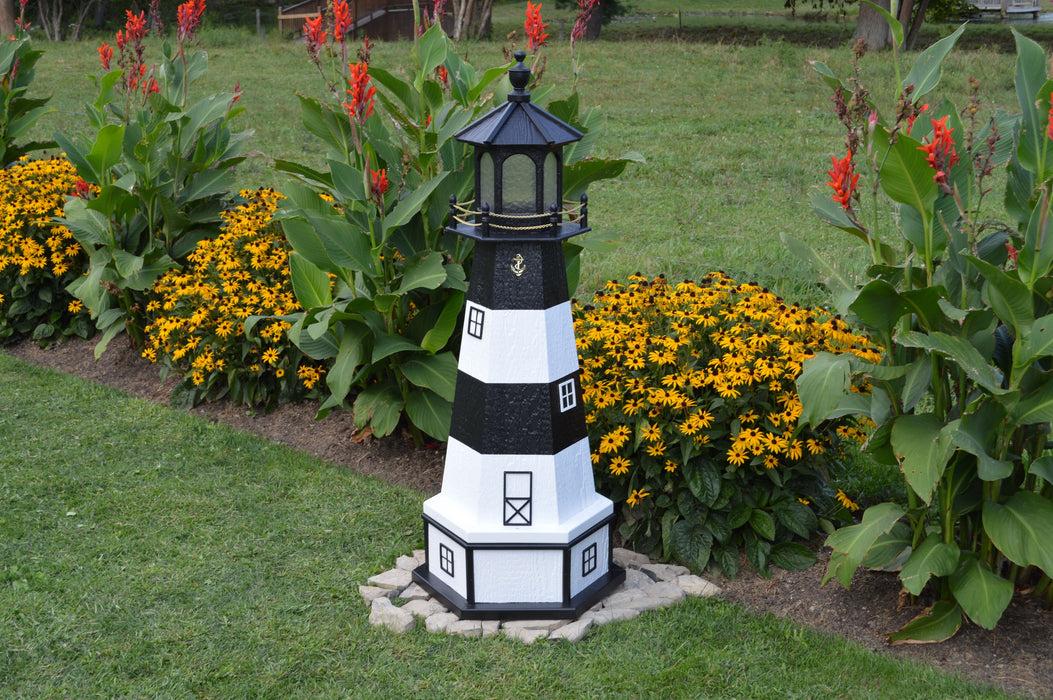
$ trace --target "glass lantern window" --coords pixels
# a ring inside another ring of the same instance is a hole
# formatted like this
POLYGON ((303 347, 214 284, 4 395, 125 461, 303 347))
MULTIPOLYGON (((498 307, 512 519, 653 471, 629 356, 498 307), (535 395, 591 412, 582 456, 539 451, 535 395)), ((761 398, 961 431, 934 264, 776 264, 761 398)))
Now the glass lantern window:
POLYGON ((492 157, 490 153, 483 153, 480 158, 478 177, 479 177, 479 196, 481 201, 476 203, 476 208, 480 208, 484 202, 493 209, 495 200, 494 193, 495 189, 494 166, 492 157))
POLYGON ((558 165, 556 155, 550 152, 546 157, 544 163, 543 174, 544 198, 543 203, 546 208, 554 204, 561 208, 560 196, 557 190, 557 171, 558 165))
POLYGON ((537 214, 536 167, 533 160, 525 154, 515 154, 508 157, 504 162, 502 168, 502 202, 501 213, 512 214, 537 214))

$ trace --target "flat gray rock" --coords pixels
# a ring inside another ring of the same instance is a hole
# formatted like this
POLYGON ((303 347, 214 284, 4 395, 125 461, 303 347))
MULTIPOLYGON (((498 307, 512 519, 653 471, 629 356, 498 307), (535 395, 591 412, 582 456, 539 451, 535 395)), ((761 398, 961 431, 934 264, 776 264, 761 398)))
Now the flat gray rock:
POLYGON ((425 621, 425 628, 428 632, 433 633, 447 632, 449 626, 459 620, 456 614, 449 612, 442 612, 429 616, 425 621))
POLYGON ((401 609, 407 611, 416 617, 426 619, 436 614, 441 613, 448 612, 447 608, 438 602, 433 600, 412 600, 404 604, 401 609))
POLYGON ((563 640, 571 642, 578 642, 592 629, 595 623, 592 619, 581 619, 564 625, 552 631, 549 635, 549 640, 563 640))
POLYGON ((395 595, 395 591, 392 589, 381 588, 375 586, 359 585, 359 592, 367 604, 380 597, 384 597, 389 599, 395 595))
POLYGON ((676 582, 686 595, 697 597, 712 597, 720 594, 721 590, 718 586, 696 575, 686 575, 678 578, 676 582))
POLYGON ((396 561, 396 568, 412 572, 419 564, 415 558, 410 556, 400 555, 396 561))
POLYGON ((393 605, 387 598, 382 597, 374 600, 371 605, 370 623, 375 626, 383 626, 396 633, 408 632, 415 628, 416 622, 411 613, 393 605))
POLYGON ((629 568, 638 569, 642 566, 650 563, 650 559, 645 555, 623 548, 614 548, 613 553, 613 560, 616 565, 629 569, 629 568))
POLYGON ((410 571, 399 569, 393 569, 376 575, 369 578, 367 583, 372 586, 399 591, 403 590, 409 586, 412 582, 412 576, 410 571))
POLYGON ((551 619, 543 620, 510 620, 503 623, 503 627, 507 630, 542 630, 546 632, 550 632, 566 624, 568 620, 551 619))
POLYGON ((407 601, 420 600, 428 600, 432 596, 416 583, 412 583, 400 593, 399 597, 407 601))

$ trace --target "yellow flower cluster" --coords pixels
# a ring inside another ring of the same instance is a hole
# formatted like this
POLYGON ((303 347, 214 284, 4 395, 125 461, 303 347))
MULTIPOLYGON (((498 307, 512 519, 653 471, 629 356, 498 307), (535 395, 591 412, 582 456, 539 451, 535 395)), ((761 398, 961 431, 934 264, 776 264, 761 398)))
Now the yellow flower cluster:
POLYGON ((822 311, 788 303, 757 284, 738 284, 722 273, 712 273, 699 282, 668 283, 663 277, 650 280, 634 275, 626 285, 610 281, 589 306, 574 308, 582 376, 583 394, 599 478, 623 480, 628 504, 637 505, 649 492, 674 492, 672 483, 685 461, 701 456, 732 471, 748 467, 758 471, 784 469, 831 450, 838 438, 861 440, 864 434, 847 420, 825 431, 796 431, 802 407, 794 386, 805 359, 817 352, 852 353, 875 363, 880 360, 879 350, 864 336, 855 334, 843 321, 822 311))
POLYGON ((300 365, 300 354, 284 337, 291 324, 277 318, 259 323, 251 337, 245 334, 244 320, 251 316, 278 317, 300 311, 291 286, 288 258, 290 251, 280 229, 271 221, 282 195, 269 189, 239 193, 247 201, 222 215, 222 231, 215 239, 202 240, 188 258, 188 267, 183 271, 171 271, 154 284, 154 299, 146 306, 150 322, 146 329, 147 341, 142 355, 155 362, 163 360, 182 371, 196 388, 217 385, 220 394, 230 389, 234 399, 253 402, 266 398, 263 393, 285 386, 284 377, 296 378, 308 389, 314 388, 325 370, 310 364, 300 365))
POLYGON ((0 171, 0 271, 17 270, 19 275, 27 275, 35 270, 61 277, 71 270, 79 271, 86 262, 86 256, 68 228, 54 224, 51 218, 63 216, 64 197, 74 190, 78 177, 72 164, 64 158, 30 160, 27 155, 0 171))

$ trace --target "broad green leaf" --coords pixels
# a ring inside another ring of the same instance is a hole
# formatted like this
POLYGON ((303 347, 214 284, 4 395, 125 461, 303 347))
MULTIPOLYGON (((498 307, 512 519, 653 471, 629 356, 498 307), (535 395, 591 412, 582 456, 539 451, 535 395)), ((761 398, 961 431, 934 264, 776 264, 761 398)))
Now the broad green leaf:
POLYGON ((831 89, 838 90, 844 86, 841 80, 822 62, 812 60, 809 62, 813 69, 818 73, 831 89))
POLYGON ((1013 330, 1014 337, 1024 337, 1029 333, 1034 320, 1032 293, 1019 279, 984 261, 972 256, 964 256, 979 270, 985 281, 984 293, 998 317, 1013 330))
POLYGON ((383 359, 399 352, 408 351, 413 351, 418 352, 422 349, 416 344, 410 340, 402 336, 394 334, 388 334, 386 335, 380 335, 375 338, 371 362, 375 364, 383 359))
POLYGON ((926 393, 931 390, 932 366, 931 358, 925 355, 920 355, 911 365, 905 377, 902 398, 903 412, 911 412, 926 393))
POLYGON ((1010 407, 1010 420, 1021 425, 1036 423, 1046 423, 1053 422, 1053 377, 1046 375, 1037 388, 1014 404, 1007 403, 1010 407))
POLYGON ((1012 599, 1014 584, 992 572, 990 568, 976 556, 971 554, 963 556, 960 566, 949 578, 950 589, 961 609, 968 617, 985 629, 993 629, 1012 599))
POLYGON ((300 101, 302 122, 305 129, 322 140, 334 155, 350 153, 354 148, 350 124, 346 115, 338 113, 313 98, 297 95, 300 101))
POLYGON ((991 456, 988 451, 988 436, 997 433, 998 425, 974 425, 975 421, 962 420, 950 433, 955 446, 976 457, 979 478, 988 481, 998 481, 1007 477, 1012 473, 1013 467, 1012 462, 997 459, 991 456))
POLYGON ((1036 103, 1043 98, 1048 98, 1048 92, 1042 96, 1043 88, 1047 84, 1046 57, 1042 47, 1032 40, 1013 30, 1016 42, 1017 54, 1015 84, 1018 102, 1021 109, 1021 128, 1016 156, 1020 164, 1041 181, 1049 177, 1049 165, 1045 162, 1049 154, 1049 140, 1045 137, 1046 115, 1036 103))
POLYGON ((985 502, 983 510, 983 526, 992 542, 1012 561, 1022 566, 1038 566, 1048 575, 1053 576, 1053 501, 1032 492, 1018 491, 1003 504, 990 501, 985 502))
POLYGON ((926 584, 932 576, 948 576, 957 569, 959 557, 959 549, 957 545, 941 542, 937 536, 929 535, 911 555, 905 563, 899 575, 905 589, 915 596, 920 595, 926 584))
POLYGON ((398 289, 400 295, 416 289, 434 289, 440 286, 447 279, 447 273, 443 263, 443 255, 435 250, 418 258, 407 261, 398 289))
POLYGON ((862 561, 862 566, 875 570, 890 571, 899 571, 911 553, 912 532, 906 523, 898 521, 889 532, 877 538, 862 561))
POLYGON ((713 541, 712 535, 703 524, 685 519, 681 519, 673 525, 671 540, 674 553, 678 560, 695 572, 700 572, 704 570, 709 562, 713 541))
POLYGON ((1001 388, 1001 378, 996 371, 971 343, 963 338, 940 332, 922 333, 914 330, 898 334, 897 339, 900 344, 909 347, 921 348, 944 356, 950 359, 976 383, 993 394, 1003 394, 1006 390, 1001 388))
POLYGON ((960 629, 962 622, 961 608, 955 603, 947 601, 939 601, 895 633, 889 636, 889 646, 908 644, 939 643, 952 637, 960 629))
POLYGON ((589 185, 599 180, 618 178, 630 162, 643 162, 643 157, 635 153, 630 153, 621 158, 601 159, 589 158, 564 167, 563 181, 564 185, 564 197, 569 200, 578 201, 589 185))
POLYGON ((716 501, 720 493, 721 485, 720 473, 711 463, 702 459, 694 459, 683 466, 684 475, 690 490, 697 499, 707 506, 712 506, 716 501))
POLYGON ((449 431, 452 418, 452 405, 450 401, 427 389, 411 391, 408 396, 405 407, 406 415, 413 424, 425 433, 437 440, 445 442, 449 439, 449 431))
POLYGON ((447 172, 443 172, 421 185, 398 203, 391 212, 385 215, 383 222, 384 240, 389 236, 392 230, 405 224, 416 214, 420 211, 426 200, 447 175, 447 172))
POLYGON ((331 283, 327 273, 293 250, 289 256, 290 274, 295 296, 301 307, 305 309, 332 305, 331 283))
POLYGON ((756 508, 751 511, 749 522, 754 532, 760 537, 770 541, 775 539, 775 523, 770 514, 763 510, 756 508))
POLYGON ((306 212, 307 218, 322 244, 327 255, 337 266, 369 274, 373 271, 374 263, 368 232, 356 229, 343 217, 306 212))
POLYGON ((939 193, 939 189, 933 179, 933 173, 920 149, 921 143, 903 134, 898 134, 894 143, 890 143, 890 133, 883 127, 879 126, 875 133, 875 139, 880 153, 887 154, 881 163, 880 178, 882 188, 894 201, 911 206, 920 211, 927 222, 931 217, 931 210, 939 193))
POLYGON ((780 542, 772 545, 770 556, 770 561, 774 565, 787 570, 803 570, 811 567, 816 561, 816 556, 808 547, 800 543, 792 542, 780 542))
POLYGON ((905 513, 904 507, 891 503, 883 503, 868 508, 864 513, 861 523, 841 528, 827 538, 826 545, 834 550, 835 556, 831 556, 830 564, 822 582, 824 585, 835 576, 847 589, 850 585, 852 576, 878 537, 890 531, 895 524, 905 513))
POLYGON ((1034 474, 1045 480, 1047 484, 1053 485, 1053 456, 1044 456, 1032 462, 1029 468, 1029 473, 1034 474))
POLYGON ((817 353, 814 357, 806 360, 796 382, 803 409, 800 424, 818 425, 837 409, 850 389, 850 368, 848 355, 835 355, 828 353, 817 353))
POLYGON ((447 54, 448 38, 440 25, 437 21, 421 36, 418 43, 420 54, 420 75, 429 77, 445 60, 447 54))
POLYGON ((378 437, 383 437, 392 433, 397 426, 404 406, 396 388, 392 385, 386 384, 378 384, 369 387, 360 392, 354 403, 354 418, 356 426, 360 428, 370 427, 374 435, 378 437))
POLYGON ((921 97, 935 89, 941 79, 942 65, 944 60, 964 31, 966 24, 962 24, 957 30, 950 35, 939 40, 923 51, 904 80, 904 85, 914 85, 912 99, 916 101, 921 97))
POLYGON ((950 457, 955 449, 948 428, 953 426, 945 426, 934 414, 907 414, 898 417, 893 426, 891 436, 891 443, 906 479, 912 488, 923 501, 928 504, 950 457))
POLYGON ((1037 360, 1046 357, 1053 356, 1053 315, 1046 315, 1034 321, 1030 333, 1017 341, 1013 347, 1013 360, 1014 372, 1026 369, 1037 360))
POLYGON ((453 401, 457 375, 457 361, 453 353, 448 352, 437 355, 417 356, 403 363, 399 367, 403 375, 414 385, 429 389, 447 401, 453 401))
POLYGON ((890 338, 901 317, 911 309, 907 302, 893 285, 882 279, 875 279, 862 288, 849 308, 863 323, 872 328, 884 339, 890 338))
POLYGON ((802 538, 807 539, 811 538, 818 527, 818 521, 813 511, 807 506, 794 499, 784 505, 780 505, 773 510, 773 514, 777 522, 785 528, 802 538))
POLYGON ((426 352, 435 353, 445 347, 456 328, 457 320, 463 305, 464 293, 460 291, 453 291, 449 295, 439 316, 432 328, 426 332, 421 342, 421 346, 426 352))
POLYGON ((297 218, 288 218, 280 220, 286 238, 294 251, 318 268, 328 272, 336 272, 338 267, 329 256, 323 243, 313 228, 307 221, 297 218))
POLYGON ((397 77, 377 66, 369 65, 369 77, 376 83, 388 91, 411 113, 415 113, 419 108, 419 102, 417 94, 410 83, 397 77))
POLYGON ((139 273, 143 266, 144 261, 142 257, 118 248, 112 251, 115 267, 118 274, 121 278, 126 280, 132 278, 139 273))
POLYGON ((347 202, 364 201, 368 198, 362 172, 348 164, 331 158, 328 162, 334 190, 347 202))
POLYGON ((363 362, 363 334, 352 328, 346 328, 334 362, 326 376, 326 381, 331 393, 331 399, 337 405, 341 404, 350 390, 352 381, 358 367, 363 362))
POLYGON ((95 181, 100 184, 104 184, 109 181, 108 172, 120 160, 122 153, 122 143, 124 131, 124 126, 111 124, 101 128, 97 135, 95 142, 90 151, 85 157, 97 179, 95 181))
MULTIPOLYGON (((1051 264, 1053 264, 1053 234, 1050 230, 1050 204, 1048 192, 1041 191, 1029 220, 1024 243, 1018 254, 1017 276, 1030 290, 1034 289, 1039 280, 1049 274, 1051 264)), ((1047 111, 1049 108, 1049 92, 1044 98, 1047 111)), ((1049 139, 1044 137, 1043 142, 1049 143, 1049 139)))

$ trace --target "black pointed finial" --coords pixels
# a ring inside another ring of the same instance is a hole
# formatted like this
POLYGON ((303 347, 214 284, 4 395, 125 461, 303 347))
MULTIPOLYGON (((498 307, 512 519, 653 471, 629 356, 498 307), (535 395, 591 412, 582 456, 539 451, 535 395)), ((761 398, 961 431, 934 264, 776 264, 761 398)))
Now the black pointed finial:
POLYGON ((526 92, 526 88, 529 83, 531 74, 530 70, 524 63, 526 52, 519 50, 514 53, 514 58, 517 62, 508 72, 510 82, 513 88, 513 92, 508 94, 508 100, 515 102, 524 102, 530 100, 530 95, 526 92))

